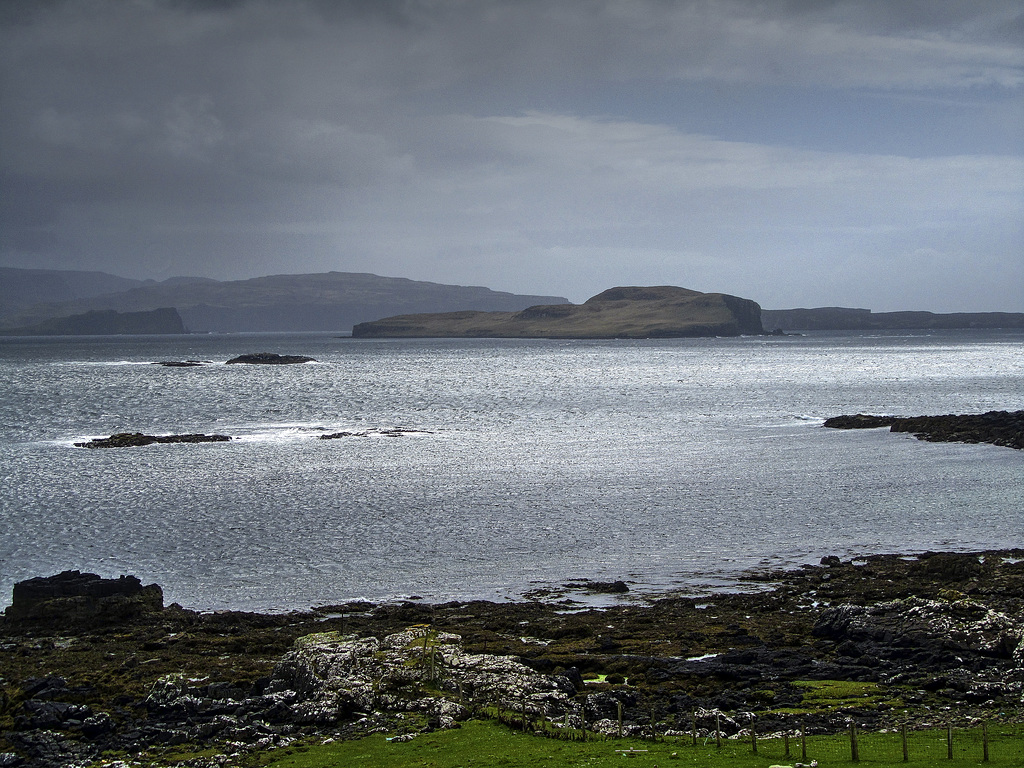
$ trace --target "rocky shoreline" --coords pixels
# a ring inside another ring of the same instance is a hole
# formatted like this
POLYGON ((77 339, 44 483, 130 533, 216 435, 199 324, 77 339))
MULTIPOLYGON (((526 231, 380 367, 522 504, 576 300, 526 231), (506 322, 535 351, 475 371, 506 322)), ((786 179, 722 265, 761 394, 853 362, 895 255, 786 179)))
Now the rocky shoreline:
POLYGON ((983 414, 950 415, 905 417, 857 414, 832 417, 823 422, 825 427, 840 429, 868 429, 889 427, 891 432, 913 434, 917 439, 936 442, 986 443, 1018 449, 1024 449, 1024 411, 990 411, 983 414))
POLYGON ((232 764, 235 755, 282 746, 300 738, 345 738, 383 731, 401 739, 477 716, 527 711, 531 722, 556 724, 614 733, 620 704, 626 732, 638 735, 697 727, 706 732, 720 719, 727 734, 754 727, 760 732, 838 731, 854 720, 864 728, 991 721, 1024 722, 1024 550, 961 554, 877 555, 846 562, 834 557, 794 570, 748 574, 761 591, 694 597, 671 597, 594 609, 568 599, 497 604, 479 601, 431 605, 410 601, 394 604, 351 603, 284 615, 199 613, 163 604, 159 588, 128 577, 113 581, 75 572, 21 583, 0 627, 0 766, 68 766, 111 754, 211 748, 221 756, 210 764, 232 764))

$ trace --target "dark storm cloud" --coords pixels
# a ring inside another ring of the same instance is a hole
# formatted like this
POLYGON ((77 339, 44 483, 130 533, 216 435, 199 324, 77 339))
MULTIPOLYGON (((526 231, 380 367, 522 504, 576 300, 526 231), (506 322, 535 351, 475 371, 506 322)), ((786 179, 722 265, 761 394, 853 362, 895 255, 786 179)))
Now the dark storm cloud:
POLYGON ((582 298, 612 283, 666 282, 751 295, 766 304, 855 303, 877 308, 1024 309, 1021 251, 1022 101, 1021 7, 1015 2, 745 2, 404 0, 400 2, 82 0, 4 4, 0 18, 1 264, 101 268, 138 277, 191 273, 231 278, 283 271, 358 270, 582 298), (929 269, 919 297, 878 286, 929 269), (969 264, 978 285, 966 289, 949 276, 969 264))

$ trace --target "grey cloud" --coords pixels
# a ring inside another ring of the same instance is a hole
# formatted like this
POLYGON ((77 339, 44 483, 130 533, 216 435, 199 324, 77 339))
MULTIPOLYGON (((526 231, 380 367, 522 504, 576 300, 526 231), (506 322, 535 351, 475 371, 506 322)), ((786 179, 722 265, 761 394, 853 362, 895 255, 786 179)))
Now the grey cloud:
MULTIPOLYGON (((742 141, 717 138, 700 112, 762 83, 799 94, 804 112, 825 114, 850 91, 900 92, 907 100, 942 98, 961 135, 1019 114, 1024 61, 1018 39, 1022 14, 1015 2, 777 2, 625 0, 581 4, 570 0, 471 1, 190 0, 134 2, 6 3, 0 16, 0 80, 6 108, 0 112, 0 263, 81 266, 145 277, 192 272, 238 278, 266 272, 352 269, 584 298, 612 282, 667 282, 760 295, 751 276, 765 262, 803 291, 812 276, 827 285, 825 264, 851 259, 844 281, 865 286, 890 263, 914 265, 969 259, 999 267, 1019 254, 1021 200, 1020 157, 990 157, 970 146, 951 157, 900 157, 844 147, 837 131, 827 152, 801 147, 795 128, 788 142, 758 141, 760 126, 750 118, 742 141), (633 104, 675 96, 687 127, 631 114, 633 104), (664 84, 682 83, 707 95, 698 108, 664 84), (608 95, 597 110, 581 108, 583 93, 630 95, 632 101, 608 95), (936 253, 931 262, 906 255, 936 253)), ((1024 305, 1022 292, 988 277, 975 295, 997 295, 1002 307, 1024 305)), ((873 141, 871 121, 888 108, 881 103, 855 125, 865 147, 873 141)))

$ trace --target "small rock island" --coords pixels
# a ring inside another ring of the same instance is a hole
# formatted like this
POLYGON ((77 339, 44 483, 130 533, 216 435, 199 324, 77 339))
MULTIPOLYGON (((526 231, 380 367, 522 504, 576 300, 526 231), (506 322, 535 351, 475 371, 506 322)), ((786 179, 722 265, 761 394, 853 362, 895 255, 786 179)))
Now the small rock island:
POLYGON ((761 308, 755 301, 720 293, 704 293, 674 286, 634 287, 611 288, 591 298, 581 305, 567 304, 533 306, 519 312, 492 312, 470 311, 429 314, 400 315, 358 324, 353 329, 352 337, 369 338, 413 337, 426 338, 548 338, 571 339, 711 337, 763 333, 760 316, 761 308))
POLYGON ((314 358, 302 355, 283 355, 275 353, 265 352, 259 352, 240 355, 234 358, 227 360, 226 364, 271 365, 299 364, 310 362, 317 362, 314 358))

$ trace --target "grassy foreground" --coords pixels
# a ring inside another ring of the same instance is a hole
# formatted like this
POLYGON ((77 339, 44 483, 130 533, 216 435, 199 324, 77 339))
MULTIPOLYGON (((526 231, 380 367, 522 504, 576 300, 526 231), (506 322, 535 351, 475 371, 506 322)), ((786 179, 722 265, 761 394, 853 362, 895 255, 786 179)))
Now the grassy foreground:
MULTIPOLYGON (((790 739, 790 756, 786 756, 782 739, 759 740, 756 755, 749 740, 726 740, 719 749, 713 739, 693 745, 690 739, 651 742, 631 739, 615 739, 574 742, 561 741, 520 733, 490 721, 471 721, 459 729, 425 734, 405 743, 390 741, 382 734, 358 740, 289 748, 265 753, 259 756, 258 765, 271 768, 322 768, 358 766, 364 768, 458 768, 497 766, 508 768, 530 768, 534 766, 576 766, 591 768, 628 764, 638 766, 699 766, 711 768, 765 768, 773 764, 791 765, 804 760, 799 739, 790 739)), ((954 758, 949 760, 946 730, 914 731, 908 737, 909 762, 904 762, 900 734, 861 733, 858 738, 859 762, 852 762, 849 736, 808 736, 806 762, 817 760, 820 766, 904 766, 923 768, 977 766, 1024 766, 1024 725, 995 727, 989 730, 989 762, 984 762, 980 729, 954 732, 954 758)))

